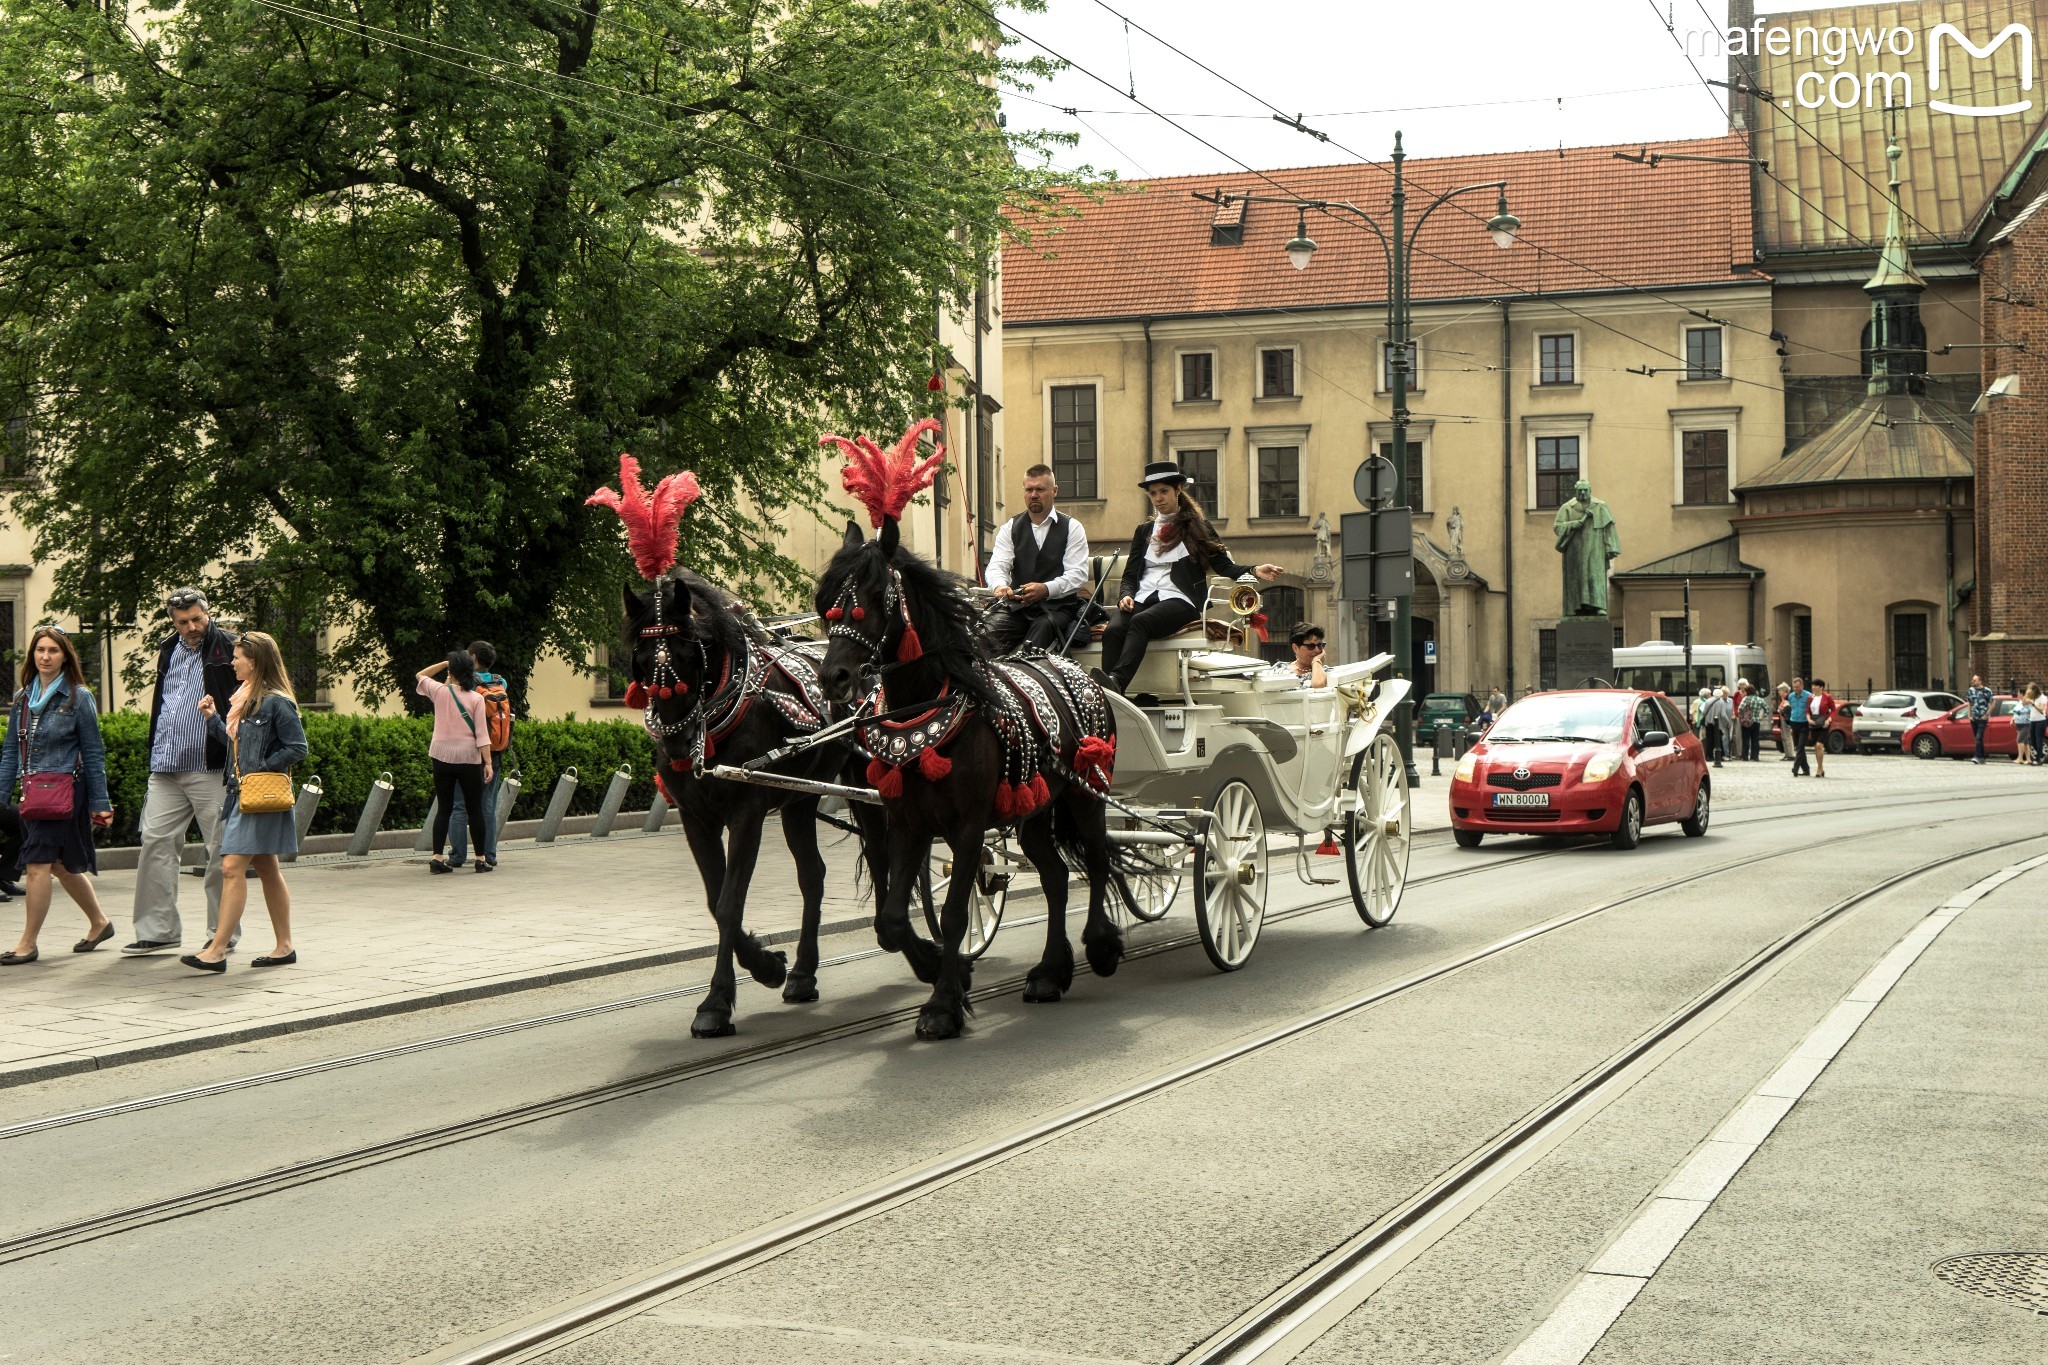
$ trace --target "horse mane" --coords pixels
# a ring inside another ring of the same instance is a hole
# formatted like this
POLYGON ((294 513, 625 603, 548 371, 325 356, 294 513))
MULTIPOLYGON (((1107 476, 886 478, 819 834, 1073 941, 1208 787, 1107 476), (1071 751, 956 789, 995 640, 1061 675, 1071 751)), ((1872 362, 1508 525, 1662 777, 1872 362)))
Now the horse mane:
POLYGON ((972 626, 976 613, 964 578, 936 566, 906 548, 898 547, 892 559, 885 560, 879 539, 841 548, 832 558, 819 582, 816 605, 821 614, 836 601, 848 577, 853 578, 861 595, 870 602, 882 600, 887 591, 887 571, 892 563, 901 575, 912 622, 920 638, 924 655, 937 661, 956 689, 964 689, 979 701, 986 702, 983 678, 976 666, 986 658, 972 626))

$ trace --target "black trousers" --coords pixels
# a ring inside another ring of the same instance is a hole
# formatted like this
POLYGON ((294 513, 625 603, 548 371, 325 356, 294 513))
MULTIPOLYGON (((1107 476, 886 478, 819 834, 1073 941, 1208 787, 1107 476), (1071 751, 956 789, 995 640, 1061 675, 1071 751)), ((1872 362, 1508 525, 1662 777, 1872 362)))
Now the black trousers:
POLYGON ((1112 613, 1101 642, 1103 665, 1121 689, 1128 688, 1152 641, 1170 635, 1197 618, 1200 613, 1198 607, 1177 598, 1162 598, 1156 596, 1137 604, 1133 612, 1125 612, 1120 609, 1112 613))
POLYGON ((1747 761, 1760 761, 1760 724, 1745 724, 1741 726, 1742 742, 1742 751, 1740 756, 1747 761))
POLYGON ((485 848, 483 806, 483 765, 481 761, 467 764, 453 764, 430 758, 437 802, 434 826, 434 853, 439 857, 445 848, 455 792, 459 789, 463 795, 471 846, 480 852, 485 848))
POLYGON ((1079 604, 1072 598, 1063 598, 1027 605, 1016 602, 998 602, 990 606, 982 618, 981 632, 985 647, 992 657, 1014 653, 1022 643, 1047 651, 1058 651, 1066 638, 1079 604))

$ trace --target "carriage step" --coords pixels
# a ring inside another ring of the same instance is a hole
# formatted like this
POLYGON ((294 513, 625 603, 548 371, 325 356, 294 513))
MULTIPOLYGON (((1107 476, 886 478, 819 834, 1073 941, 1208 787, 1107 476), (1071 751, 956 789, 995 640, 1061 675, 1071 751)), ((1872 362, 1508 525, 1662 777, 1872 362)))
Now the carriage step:
POLYGON ((1333 878, 1312 878, 1308 878, 1308 884, 1317 886, 1332 885, 1339 885, 1340 879, 1333 878))

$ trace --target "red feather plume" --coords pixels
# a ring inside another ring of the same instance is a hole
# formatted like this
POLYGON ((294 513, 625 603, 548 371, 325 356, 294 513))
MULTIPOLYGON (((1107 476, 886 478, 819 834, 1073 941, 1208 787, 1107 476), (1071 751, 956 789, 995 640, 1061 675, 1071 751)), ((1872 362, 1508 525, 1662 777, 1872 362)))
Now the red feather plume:
POLYGON ((641 575, 652 583, 675 564, 677 533, 684 512, 703 492, 695 475, 687 471, 662 478, 649 495, 641 483, 639 462, 630 453, 620 455, 620 492, 602 487, 586 499, 586 504, 611 507, 625 523, 628 545, 641 575))
POLYGON ((838 445, 848 458, 841 477, 845 489, 870 512, 871 525, 880 528, 885 518, 899 519, 912 497, 932 484, 946 454, 944 445, 936 445, 932 454, 919 461, 913 453, 924 432, 942 429, 938 420, 926 418, 912 425, 889 451, 884 452, 866 435, 849 439, 829 433, 821 438, 820 445, 838 445))

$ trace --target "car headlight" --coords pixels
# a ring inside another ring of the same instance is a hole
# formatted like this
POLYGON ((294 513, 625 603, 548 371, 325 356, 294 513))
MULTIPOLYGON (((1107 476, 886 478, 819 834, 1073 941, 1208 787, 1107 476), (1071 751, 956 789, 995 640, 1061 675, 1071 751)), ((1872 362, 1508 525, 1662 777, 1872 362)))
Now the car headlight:
POLYGON ((1477 753, 1469 752, 1459 761, 1454 774, 1454 780, 1461 783, 1468 783, 1474 780, 1478 761, 1477 753))
POLYGON ((1581 780, 1590 783, 1602 782, 1611 777, 1620 766, 1621 759, 1618 754, 1604 753, 1593 756, 1587 763, 1581 774, 1581 780))

